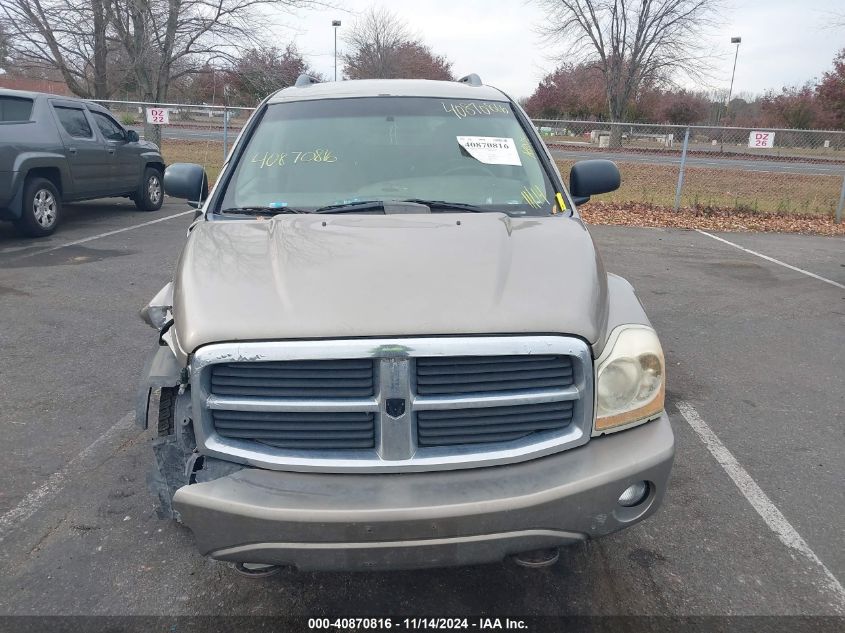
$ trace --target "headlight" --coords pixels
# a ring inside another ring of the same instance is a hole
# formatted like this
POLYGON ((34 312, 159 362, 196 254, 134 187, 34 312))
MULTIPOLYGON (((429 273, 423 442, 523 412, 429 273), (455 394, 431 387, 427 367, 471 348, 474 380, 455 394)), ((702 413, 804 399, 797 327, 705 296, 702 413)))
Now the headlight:
POLYGON ((653 329, 643 326, 622 326, 613 332, 606 348, 597 362, 596 381, 597 399, 595 430, 600 432, 624 425, 630 425, 657 417, 664 410, 665 384, 665 360, 659 340, 653 329))

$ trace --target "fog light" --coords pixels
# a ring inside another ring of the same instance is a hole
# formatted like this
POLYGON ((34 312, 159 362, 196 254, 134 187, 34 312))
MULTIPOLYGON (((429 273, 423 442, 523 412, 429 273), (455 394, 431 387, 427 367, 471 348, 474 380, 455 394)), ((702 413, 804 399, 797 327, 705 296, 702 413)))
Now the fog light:
POLYGON ((621 495, 618 500, 619 504, 624 507, 633 507, 643 502, 649 494, 649 484, 645 481, 640 481, 628 487, 621 495))

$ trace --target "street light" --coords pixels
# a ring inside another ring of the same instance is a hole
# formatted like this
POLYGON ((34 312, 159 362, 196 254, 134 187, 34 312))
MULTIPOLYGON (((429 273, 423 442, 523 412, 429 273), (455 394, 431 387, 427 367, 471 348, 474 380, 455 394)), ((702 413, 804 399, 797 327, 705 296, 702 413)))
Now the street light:
POLYGON ((735 36, 731 38, 731 43, 736 45, 735 58, 733 68, 731 81, 727 100, 726 107, 725 115, 727 118, 727 114, 729 107, 732 94, 732 90, 734 82, 736 66, 737 62, 739 46, 741 42, 741 37, 735 36))
POLYGON ((741 42, 741 37, 737 36, 732 36, 730 42, 736 45, 735 57, 729 91, 727 98, 724 116, 722 119, 722 130, 720 146, 720 153, 724 153, 724 130, 730 104, 735 75, 739 46, 741 42))
POLYGON ((337 33, 338 29, 341 25, 341 20, 333 20, 332 25, 334 29, 334 81, 337 81, 337 33))

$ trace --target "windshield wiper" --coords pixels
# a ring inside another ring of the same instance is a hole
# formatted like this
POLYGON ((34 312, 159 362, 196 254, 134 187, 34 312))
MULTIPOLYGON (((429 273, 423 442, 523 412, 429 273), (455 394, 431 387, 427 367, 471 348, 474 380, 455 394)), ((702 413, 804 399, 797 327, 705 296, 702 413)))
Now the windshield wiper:
POLYGON ((440 200, 410 199, 401 201, 425 205, 429 207, 432 212, 451 210, 478 213, 488 212, 487 210, 475 205, 458 202, 452 202, 440 200))
POLYGON ((378 200, 371 200, 367 201, 359 201, 329 205, 317 208, 313 213, 335 213, 356 212, 374 210, 379 210, 384 211, 384 201, 378 200))
POLYGON ((268 215, 291 214, 302 214, 308 212, 292 207, 280 207, 258 206, 248 206, 242 207, 229 208, 221 210, 217 213, 248 215, 268 215))

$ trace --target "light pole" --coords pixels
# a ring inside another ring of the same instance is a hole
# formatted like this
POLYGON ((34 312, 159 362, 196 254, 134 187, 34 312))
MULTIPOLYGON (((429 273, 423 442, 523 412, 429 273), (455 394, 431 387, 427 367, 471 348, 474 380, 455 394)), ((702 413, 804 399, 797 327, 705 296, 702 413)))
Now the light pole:
POLYGON ((741 37, 737 36, 731 37, 731 43, 736 45, 735 58, 732 72, 732 76, 727 100, 726 107, 725 116, 727 116, 728 111, 732 94, 732 90, 734 82, 736 66, 737 63, 739 46, 741 42, 741 37))
POLYGON ((334 81, 337 81, 337 33, 338 29, 341 25, 341 20, 333 20, 332 25, 334 29, 334 81))
POLYGON ((741 37, 737 36, 733 36, 731 39, 731 44, 736 44, 735 57, 730 85, 725 108, 724 116, 722 119, 722 130, 720 148, 720 153, 724 153, 724 130, 730 104, 735 75, 736 65, 737 63, 739 46, 741 42, 741 37))

